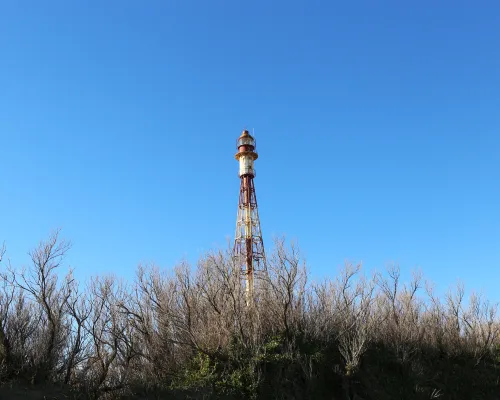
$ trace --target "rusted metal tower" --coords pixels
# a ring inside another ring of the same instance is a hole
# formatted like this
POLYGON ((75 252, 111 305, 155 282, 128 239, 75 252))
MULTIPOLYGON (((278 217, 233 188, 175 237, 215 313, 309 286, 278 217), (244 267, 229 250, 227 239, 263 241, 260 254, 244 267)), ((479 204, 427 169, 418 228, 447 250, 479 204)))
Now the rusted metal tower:
POLYGON ((255 275, 265 271, 265 256, 260 224, 254 184, 255 171, 254 166, 254 161, 258 158, 255 139, 245 129, 237 141, 237 152, 235 157, 239 162, 239 176, 241 180, 237 218, 235 239, 233 253, 236 261, 240 266, 246 281, 247 304, 253 302, 254 280, 255 275))

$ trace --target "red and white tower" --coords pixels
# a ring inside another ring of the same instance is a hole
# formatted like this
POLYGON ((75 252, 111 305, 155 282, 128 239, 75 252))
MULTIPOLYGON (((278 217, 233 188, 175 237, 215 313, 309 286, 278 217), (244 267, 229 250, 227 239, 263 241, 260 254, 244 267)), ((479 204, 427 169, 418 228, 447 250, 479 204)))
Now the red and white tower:
POLYGON ((247 303, 251 301, 253 297, 254 283, 255 274, 261 272, 265 271, 265 256, 260 224, 254 184, 255 171, 254 166, 254 161, 258 158, 255 139, 245 129, 237 141, 237 152, 235 157, 239 162, 239 176, 241 181, 234 247, 233 251, 236 261, 241 267, 242 272, 246 280, 247 303))

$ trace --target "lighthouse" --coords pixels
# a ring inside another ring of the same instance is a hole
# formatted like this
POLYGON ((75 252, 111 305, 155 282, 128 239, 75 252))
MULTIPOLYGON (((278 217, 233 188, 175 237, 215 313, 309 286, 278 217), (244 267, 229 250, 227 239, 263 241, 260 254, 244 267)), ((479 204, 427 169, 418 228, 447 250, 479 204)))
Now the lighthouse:
POLYGON ((237 150, 235 157, 239 164, 239 168, 240 188, 235 237, 233 252, 235 260, 240 268, 245 280, 245 284, 247 304, 253 303, 254 285, 254 278, 265 270, 265 259, 264 246, 262 238, 257 202, 254 183, 255 173, 254 164, 258 157, 255 138, 245 129, 238 139, 236 144, 237 150))

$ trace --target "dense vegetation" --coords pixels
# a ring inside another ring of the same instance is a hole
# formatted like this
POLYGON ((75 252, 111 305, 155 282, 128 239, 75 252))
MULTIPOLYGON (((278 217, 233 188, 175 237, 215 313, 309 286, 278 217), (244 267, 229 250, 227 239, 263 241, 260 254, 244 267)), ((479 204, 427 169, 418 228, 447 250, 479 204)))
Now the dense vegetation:
POLYGON ((466 300, 461 285, 440 299, 418 273, 409 283, 402 283, 397 267, 367 279, 358 266, 346 265, 336 278, 317 283, 309 282, 306 268, 296 249, 279 240, 268 258, 268 271, 257 279, 254 306, 247 307, 241 271, 236 269, 230 256, 222 252, 208 253, 194 269, 183 263, 168 273, 151 266, 139 266, 134 282, 124 283, 113 277, 94 277, 86 285, 78 284, 70 272, 64 279, 58 270, 70 246, 55 234, 30 252, 31 264, 20 270, 3 261, 0 294, 0 397, 5 398, 26 389, 51 392, 51 398, 127 398, 160 399, 177 398, 342 399, 500 399, 500 338, 496 307, 476 294, 466 300))

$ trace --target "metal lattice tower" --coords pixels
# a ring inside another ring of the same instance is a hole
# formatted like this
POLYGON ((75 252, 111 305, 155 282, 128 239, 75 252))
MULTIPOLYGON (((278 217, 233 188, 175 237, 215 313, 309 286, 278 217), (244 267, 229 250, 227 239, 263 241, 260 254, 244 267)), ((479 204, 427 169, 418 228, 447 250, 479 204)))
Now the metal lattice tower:
POLYGON ((239 163, 239 176, 241 180, 235 238, 233 253, 236 261, 241 268, 244 277, 246 281, 247 304, 251 302, 253 298, 254 286, 254 279, 255 275, 265 271, 265 256, 260 224, 254 184, 255 171, 254 166, 254 161, 258 158, 255 139, 245 129, 237 141, 237 147, 238 151, 235 156, 239 163))

